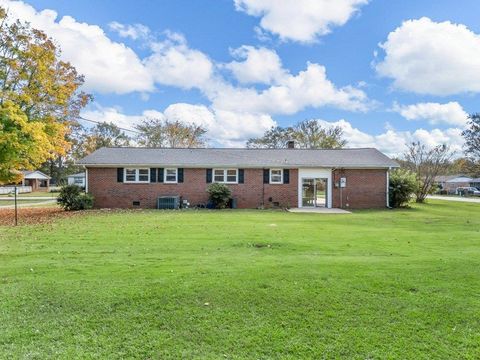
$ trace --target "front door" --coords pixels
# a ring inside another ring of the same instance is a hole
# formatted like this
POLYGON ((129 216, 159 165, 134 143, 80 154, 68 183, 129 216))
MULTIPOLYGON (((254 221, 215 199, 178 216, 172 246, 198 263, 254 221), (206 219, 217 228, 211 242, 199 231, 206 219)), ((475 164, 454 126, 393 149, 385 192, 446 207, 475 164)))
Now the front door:
POLYGON ((325 178, 302 178, 302 207, 327 207, 327 198, 328 180, 325 178))

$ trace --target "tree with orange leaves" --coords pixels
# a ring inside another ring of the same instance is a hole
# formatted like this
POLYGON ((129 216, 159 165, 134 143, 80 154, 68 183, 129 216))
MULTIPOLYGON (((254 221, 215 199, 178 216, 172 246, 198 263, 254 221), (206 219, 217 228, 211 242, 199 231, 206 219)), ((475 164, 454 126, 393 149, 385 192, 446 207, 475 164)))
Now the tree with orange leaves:
POLYGON ((32 28, 27 24, 9 18, 7 12, 0 6, 0 183, 18 180, 18 170, 28 170, 36 168, 49 159, 66 153, 69 149, 68 133, 71 125, 75 123, 80 110, 90 101, 91 96, 79 91, 84 79, 71 64, 60 60, 60 51, 53 41, 43 32, 32 28))

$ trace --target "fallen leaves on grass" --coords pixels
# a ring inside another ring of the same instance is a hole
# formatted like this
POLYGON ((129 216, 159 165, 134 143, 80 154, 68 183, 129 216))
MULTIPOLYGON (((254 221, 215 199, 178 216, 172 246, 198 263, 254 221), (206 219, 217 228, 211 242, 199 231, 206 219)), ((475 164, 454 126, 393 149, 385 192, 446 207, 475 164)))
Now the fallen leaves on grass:
MULTIPOLYGON (((62 209, 54 207, 47 207, 43 208, 18 208, 18 225, 26 225, 47 223, 59 218, 71 217, 81 212, 67 212, 62 209)), ((0 226, 3 225, 9 226, 10 225, 14 225, 15 221, 15 213, 14 209, 8 208, 10 209, 0 209, 0 226)))

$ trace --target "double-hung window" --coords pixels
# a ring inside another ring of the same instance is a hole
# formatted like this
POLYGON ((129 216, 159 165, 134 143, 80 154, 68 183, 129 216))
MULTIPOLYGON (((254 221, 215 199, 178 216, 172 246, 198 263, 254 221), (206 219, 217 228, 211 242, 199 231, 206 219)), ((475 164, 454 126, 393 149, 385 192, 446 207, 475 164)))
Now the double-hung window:
POLYGON ((137 176, 137 170, 139 169, 125 169, 125 182, 136 182, 137 176))
POLYGON ((214 169, 213 172, 213 178, 214 182, 221 183, 238 183, 238 169, 214 169))
POLYGON ((124 182, 127 183, 146 183, 150 182, 150 169, 146 168, 127 168, 126 170, 125 168, 124 182))
POLYGON ((164 171, 164 182, 167 183, 177 183, 178 181, 178 169, 176 168, 166 168, 164 171))
POLYGON ((281 169, 270 169, 270 184, 282 184, 283 182, 283 170, 281 169))

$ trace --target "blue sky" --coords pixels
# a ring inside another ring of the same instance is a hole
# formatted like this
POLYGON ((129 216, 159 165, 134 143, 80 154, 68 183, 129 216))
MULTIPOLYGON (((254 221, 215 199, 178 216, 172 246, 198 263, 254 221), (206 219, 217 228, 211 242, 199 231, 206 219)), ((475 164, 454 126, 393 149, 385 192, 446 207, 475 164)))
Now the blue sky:
POLYGON ((375 146, 392 155, 403 152, 406 143, 417 140, 433 145, 446 143, 459 151, 462 145, 461 132, 465 125, 466 114, 477 111, 480 88, 480 24, 476 16, 480 11, 480 2, 473 0, 412 0, 398 1, 376 0, 271 0, 71 1, 33 0, 21 2, 0 0, 13 16, 26 20, 55 38, 63 50, 63 56, 87 76, 85 86, 96 98, 82 116, 100 121, 107 120, 129 128, 146 117, 158 117, 198 123, 206 127, 212 146, 242 146, 248 137, 260 135, 272 125, 289 125, 308 118, 314 118, 343 127, 350 146, 375 146))

